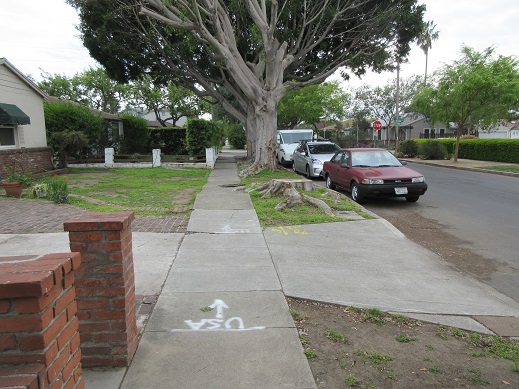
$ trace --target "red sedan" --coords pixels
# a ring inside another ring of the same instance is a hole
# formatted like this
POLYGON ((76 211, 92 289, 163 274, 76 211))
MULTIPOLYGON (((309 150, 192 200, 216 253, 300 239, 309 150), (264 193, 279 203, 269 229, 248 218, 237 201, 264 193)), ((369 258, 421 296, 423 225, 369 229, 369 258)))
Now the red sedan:
POLYGON ((339 150, 330 161, 326 161, 323 166, 323 175, 326 181, 327 188, 332 189, 338 186, 351 192, 352 199, 360 204, 366 198, 389 197, 405 197, 407 201, 414 202, 427 191, 427 186, 423 175, 406 167, 395 157, 388 150, 376 148, 352 148, 339 150))

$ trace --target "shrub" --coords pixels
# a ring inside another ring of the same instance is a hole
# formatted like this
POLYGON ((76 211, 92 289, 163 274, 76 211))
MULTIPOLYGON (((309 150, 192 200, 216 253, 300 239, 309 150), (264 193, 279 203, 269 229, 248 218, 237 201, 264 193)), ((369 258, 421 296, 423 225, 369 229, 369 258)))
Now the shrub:
POLYGON ((440 160, 447 159, 448 155, 446 148, 442 143, 435 140, 427 140, 427 141, 420 143, 418 154, 421 159, 430 160, 440 160))
POLYGON ((230 124, 225 127, 227 137, 231 146, 236 149, 243 149, 246 144, 246 134, 245 130, 241 124, 230 124))
POLYGON ((188 121, 186 137, 186 140, 188 152, 192 155, 198 155, 205 154, 205 150, 207 147, 220 146, 222 141, 223 135, 222 127, 215 124, 209 121, 201 119, 192 119, 188 121))
POLYGON ((52 201, 56 203, 69 203, 68 190, 68 184, 66 176, 61 177, 55 174, 47 183, 47 198, 52 201))
POLYGON ((462 158, 512 163, 519 163, 519 139, 467 139, 460 142, 459 158, 462 158))
POLYGON ((405 140, 401 141, 397 150, 398 154, 400 155, 412 158, 416 157, 419 148, 418 144, 415 140, 411 139, 409 140, 405 140))
POLYGON ((44 106, 45 124, 50 145, 55 151, 60 149, 60 142, 53 135, 57 133, 77 132, 82 132, 88 140, 88 145, 92 148, 99 150, 112 146, 107 141, 106 127, 104 119, 98 114, 94 113, 84 106, 73 104, 69 102, 45 102, 44 106))
POLYGON ((124 134, 120 142, 120 151, 122 154, 143 153, 147 153, 149 134, 146 120, 142 118, 128 114, 122 114, 124 130, 124 134))
POLYGON ((168 155, 184 155, 188 154, 186 142, 186 137, 187 129, 178 127, 162 127, 160 128, 149 128, 148 131, 149 136, 148 141, 147 152, 151 152, 152 149, 161 149, 161 153, 168 155))

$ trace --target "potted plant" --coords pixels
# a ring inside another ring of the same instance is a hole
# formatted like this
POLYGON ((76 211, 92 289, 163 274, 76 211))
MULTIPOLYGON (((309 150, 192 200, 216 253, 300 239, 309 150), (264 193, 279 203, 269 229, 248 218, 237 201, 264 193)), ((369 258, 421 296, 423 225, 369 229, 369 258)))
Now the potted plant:
POLYGON ((22 173, 18 173, 16 169, 16 160, 13 160, 13 165, 7 168, 8 175, 2 178, 1 182, 7 196, 10 196, 20 198, 23 190, 23 187, 31 184, 31 175, 24 174, 23 168, 19 162, 18 163, 22 173))

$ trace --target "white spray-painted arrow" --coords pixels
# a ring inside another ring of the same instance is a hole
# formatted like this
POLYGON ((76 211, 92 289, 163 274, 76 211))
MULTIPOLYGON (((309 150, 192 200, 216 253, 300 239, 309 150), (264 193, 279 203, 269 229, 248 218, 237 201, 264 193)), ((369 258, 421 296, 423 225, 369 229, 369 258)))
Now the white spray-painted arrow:
POLYGON ((217 299, 215 299, 212 305, 208 306, 211 308, 216 309, 216 316, 214 316, 218 319, 222 319, 223 317, 223 309, 227 309, 229 308, 225 303, 224 301, 217 299))

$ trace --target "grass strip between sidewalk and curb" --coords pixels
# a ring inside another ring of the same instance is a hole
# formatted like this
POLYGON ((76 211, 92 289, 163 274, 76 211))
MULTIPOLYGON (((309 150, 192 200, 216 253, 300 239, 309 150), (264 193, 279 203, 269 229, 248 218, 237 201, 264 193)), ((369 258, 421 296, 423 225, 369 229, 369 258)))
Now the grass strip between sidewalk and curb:
MULTIPOLYGON (((307 195, 323 201, 338 215, 345 212, 347 216, 334 216, 326 215, 323 211, 308 203, 304 203, 292 208, 286 208, 280 211, 275 209, 276 205, 285 200, 286 196, 276 195, 267 196, 263 197, 258 191, 250 191, 249 194, 262 227, 298 225, 337 222, 342 222, 352 220, 358 220, 358 217, 352 218, 348 217, 347 213, 351 212, 362 219, 370 219, 374 217, 364 212, 362 208, 352 201, 346 196, 339 194, 340 200, 330 195, 328 190, 324 188, 316 188, 315 190, 303 192, 307 195)), ((240 179, 245 188, 245 190, 250 190, 260 185, 275 179, 301 179, 302 177, 287 169, 278 169, 274 171, 264 170, 256 175, 240 179)), ((244 169, 246 165, 239 168, 244 169)))

